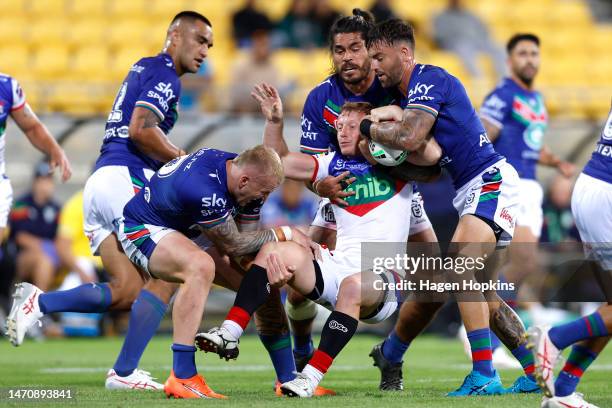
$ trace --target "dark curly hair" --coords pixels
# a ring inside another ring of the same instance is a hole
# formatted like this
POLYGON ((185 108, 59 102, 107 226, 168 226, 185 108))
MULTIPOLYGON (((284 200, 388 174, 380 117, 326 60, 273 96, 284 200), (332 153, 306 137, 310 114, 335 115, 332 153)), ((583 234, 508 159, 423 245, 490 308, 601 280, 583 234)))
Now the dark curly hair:
POLYGON ((511 54, 514 49, 519 42, 524 41, 530 41, 534 43, 539 47, 540 45, 540 41, 539 37, 534 34, 528 33, 519 33, 512 36, 507 43, 506 48, 507 54, 511 54))
POLYGON ((333 50, 334 39, 337 34, 344 33, 360 33, 363 40, 365 41, 368 33, 374 26, 375 18, 370 12, 357 8, 353 8, 351 16, 343 16, 338 18, 333 24, 329 33, 328 42, 330 51, 333 50))
POLYGON ((409 43, 411 48, 414 49, 415 43, 414 32, 412 26, 408 23, 396 18, 393 18, 377 24, 369 31, 366 37, 366 45, 369 49, 373 44, 380 43, 388 45, 395 45, 397 42, 404 41, 409 43))

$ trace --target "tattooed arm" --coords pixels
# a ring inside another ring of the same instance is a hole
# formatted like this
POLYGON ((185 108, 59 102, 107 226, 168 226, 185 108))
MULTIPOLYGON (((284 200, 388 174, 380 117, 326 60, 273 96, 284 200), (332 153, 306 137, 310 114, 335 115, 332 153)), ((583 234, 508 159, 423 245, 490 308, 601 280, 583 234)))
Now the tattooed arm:
MULTIPOLYGON (((401 121, 397 121, 376 123, 372 122, 369 128, 369 137, 373 140, 391 148, 412 151, 416 151, 423 147, 432 128, 436 119, 433 115, 424 111, 416 109, 404 109, 401 121)), ((362 121, 361 131, 367 136, 363 131, 363 126, 364 122, 362 121)))
POLYGON ((32 145, 42 152, 49 156, 49 163, 52 170, 57 166, 60 168, 62 181, 67 181, 70 177, 72 173, 70 164, 63 150, 59 145, 43 123, 39 120, 35 113, 30 108, 29 104, 25 103, 24 107, 12 111, 11 116, 18 126, 23 132, 29 140, 32 145))
MULTIPOLYGON (((517 314, 500 298, 498 298, 499 304, 498 308, 490 311, 490 325, 491 329, 498 337, 501 341, 509 350, 513 350, 525 342, 525 329, 522 322, 517 314)), ((491 304, 489 302, 489 308, 492 309, 491 304)))
POLYGON ((265 242, 271 242, 276 241, 276 236, 272 229, 262 230, 258 230, 240 231, 234 219, 230 216, 223 223, 208 229, 202 230, 205 234, 217 247, 221 252, 226 253, 231 256, 240 256, 257 252, 265 242))
POLYGON ((171 143, 167 137, 158 126, 160 119, 152 110, 138 106, 135 108, 130 121, 128 132, 131 139, 143 153, 154 159, 165 163, 175 158, 187 153, 171 143))

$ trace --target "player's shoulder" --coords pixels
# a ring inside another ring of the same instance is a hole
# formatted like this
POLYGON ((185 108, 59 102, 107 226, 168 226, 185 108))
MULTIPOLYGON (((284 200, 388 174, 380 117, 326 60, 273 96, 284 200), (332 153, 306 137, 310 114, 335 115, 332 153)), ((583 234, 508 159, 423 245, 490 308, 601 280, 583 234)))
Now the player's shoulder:
POLYGON ((414 71, 415 71, 414 78, 418 80, 418 79, 422 78, 433 79, 437 79, 442 80, 455 77, 443 68, 438 66, 427 64, 416 64, 414 71))
POLYGON ((331 95, 334 91, 338 89, 337 75, 333 74, 325 79, 314 87, 309 93, 308 98, 322 98, 331 95))
POLYGON ((14 87, 18 87, 18 83, 16 79, 8 74, 0 72, 0 89, 7 91, 11 91, 14 87))
POLYGON ((135 63, 134 63, 130 69, 131 72, 134 72, 148 76, 157 76, 161 75, 176 79, 178 82, 178 76, 176 73, 174 63, 172 59, 168 54, 162 53, 157 55, 144 57, 140 59, 135 63))

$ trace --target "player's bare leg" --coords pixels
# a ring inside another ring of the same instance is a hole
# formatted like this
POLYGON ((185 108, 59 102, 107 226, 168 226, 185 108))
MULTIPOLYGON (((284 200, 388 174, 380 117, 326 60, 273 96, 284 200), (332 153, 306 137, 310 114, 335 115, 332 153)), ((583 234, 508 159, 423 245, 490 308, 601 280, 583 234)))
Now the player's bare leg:
POLYGON ((151 274, 160 279, 181 284, 176 296, 173 309, 173 369, 164 387, 167 396, 184 397, 186 392, 183 387, 199 397, 226 398, 211 390, 207 385, 203 377, 197 373, 195 362, 195 355, 194 338, 202 318, 207 297, 215 275, 215 265, 212 257, 202 250, 193 242, 180 233, 176 232, 171 232, 159 241, 150 258, 148 267, 151 274))

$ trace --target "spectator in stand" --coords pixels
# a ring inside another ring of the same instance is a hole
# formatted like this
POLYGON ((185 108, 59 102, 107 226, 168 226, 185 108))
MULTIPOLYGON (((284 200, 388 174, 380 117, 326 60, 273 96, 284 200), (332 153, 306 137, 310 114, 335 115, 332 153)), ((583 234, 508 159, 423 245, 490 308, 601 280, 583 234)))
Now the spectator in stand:
POLYGON ((488 29, 482 20, 463 6, 461 0, 449 0, 448 7, 435 17, 433 23, 435 41, 440 48, 457 54, 469 72, 476 77, 483 77, 477 63, 477 54, 486 53, 491 57, 499 78, 506 74, 504 51, 490 37, 488 29))
POLYGON ((317 24, 312 18, 313 6, 311 0, 293 0, 288 12, 278 24, 277 28, 274 35, 274 45, 279 47, 309 49, 314 48, 323 43, 325 36, 321 37, 322 33, 317 24))
POLYGON ((50 288, 55 273, 59 265, 59 258, 54 242, 57 230, 60 207, 53 199, 55 185, 48 163, 41 163, 36 167, 31 191, 16 201, 9 216, 10 238, 18 245, 18 252, 16 261, 17 269, 17 277, 20 281, 28 280, 45 291, 50 288))
POLYGON ((258 102, 249 96, 255 84, 264 82, 278 87, 279 73, 271 58, 270 38, 268 31, 256 31, 252 37, 252 46, 245 58, 238 60, 232 68, 230 95, 230 111, 238 113, 254 113, 260 110, 258 102))
POLYGON ((376 22, 380 22, 397 17, 393 11, 390 4, 390 0, 376 0, 372 5, 369 10, 374 16, 376 22))
POLYGON ((333 24, 341 15, 338 11, 331 6, 329 0, 315 0, 313 7, 312 14, 313 22, 319 27, 319 40, 318 47, 323 47, 327 45, 327 38, 333 24))
POLYGON ((257 10, 256 7, 256 0, 247 0, 243 8, 239 10, 232 16, 233 30, 233 36, 238 47, 250 47, 252 36, 256 31, 265 30, 267 31, 272 29, 273 25, 267 15, 257 10))
POLYGON ((304 183, 293 180, 285 179, 280 189, 272 193, 262 208, 261 213, 263 227, 268 228, 285 225, 294 226, 298 227, 303 226, 305 233, 316 212, 318 207, 318 199, 304 189, 304 183))

